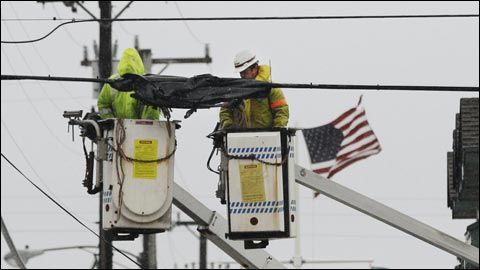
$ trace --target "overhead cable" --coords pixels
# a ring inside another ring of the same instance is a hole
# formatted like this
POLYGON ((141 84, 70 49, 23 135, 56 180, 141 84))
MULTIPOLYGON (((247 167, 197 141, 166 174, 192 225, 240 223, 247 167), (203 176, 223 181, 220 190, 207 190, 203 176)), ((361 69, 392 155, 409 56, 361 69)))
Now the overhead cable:
POLYGON ((143 269, 143 267, 124 253, 124 252, 120 250, 111 244, 90 228, 81 221, 74 215, 71 213, 64 207, 44 191, 37 185, 31 180, 19 169, 2 153, 1 152, 1 157, 2 157, 20 174, 37 189, 50 200, 59 207, 76 221, 96 236, 102 241, 103 241, 109 245, 114 249, 124 256, 129 260, 138 266, 143 269))
MULTIPOLYGON (((469 92, 478 92, 480 87, 458 86, 430 86, 408 85, 363 85, 341 84, 316 84, 310 83, 305 84, 283 83, 269 83, 268 85, 273 88, 279 87, 283 88, 302 89, 312 89, 335 90, 386 90, 409 91, 428 91, 439 92, 437 91, 446 92, 450 91, 469 92)), ((11 75, 10 75, 1 75, 1 80, 34 80, 57 81, 91 82, 108 83, 113 83, 115 80, 108 79, 92 78, 64 77, 42 76, 11 75)))
MULTIPOLYGON (((361 16, 363 15, 341 16, 275 16, 253 17, 193 17, 185 18, 181 17, 159 18, 125 18, 103 19, 72 19, 69 21, 59 24, 47 34, 39 38, 31 40, 13 41, 1 41, 1 43, 10 44, 15 44, 36 42, 44 39, 61 27, 68 24, 77 23, 93 22, 140 21, 262 21, 260 20, 269 21, 303 20, 341 20, 348 19, 346 20, 357 19, 403 19, 448 18, 464 18, 479 17, 478 14, 423 14, 417 15, 369 15, 361 16)), ((2 19, 2 21, 12 21, 16 19, 2 19)), ((24 19, 27 20, 46 20, 44 19, 24 19)), ((58 19, 54 18, 51 20, 66 20, 64 19, 58 19)))

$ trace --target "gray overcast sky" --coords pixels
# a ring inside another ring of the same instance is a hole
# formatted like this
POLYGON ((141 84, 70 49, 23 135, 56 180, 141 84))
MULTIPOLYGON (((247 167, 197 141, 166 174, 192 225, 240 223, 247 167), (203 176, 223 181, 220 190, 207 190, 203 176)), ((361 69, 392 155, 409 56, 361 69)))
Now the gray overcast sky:
MULTIPOLYGON (((193 37, 183 22, 126 22, 113 24, 113 39, 119 42, 119 54, 124 48, 133 46, 134 35, 139 35, 141 48, 152 48, 153 57, 202 57, 204 50, 202 42, 210 44, 213 64, 171 65, 163 74, 185 76, 209 73, 219 76, 234 77, 232 60, 235 53, 246 48, 254 49, 263 63, 271 61, 274 81, 292 83, 377 84, 479 86, 479 27, 478 18, 432 19, 204 22, 189 22, 188 26, 200 41, 193 37)), ((289 126, 312 127, 327 123, 355 104, 362 93, 369 121, 381 143, 383 152, 355 164, 336 175, 332 180, 384 203, 463 241, 466 227, 474 220, 452 220, 446 197, 446 154, 452 147, 452 135, 461 97, 478 97, 478 93, 439 93, 384 91, 333 91, 284 89, 291 111, 289 126)), ((56 197, 92 228, 97 228, 98 199, 87 194, 81 184, 85 166, 79 137, 73 143, 62 115, 63 110, 89 109, 94 103, 91 83, 71 83, 24 81, 1 81, 1 151, 34 181, 56 197)), ((325 197, 313 200, 311 191, 301 187, 300 192, 301 246, 303 259, 372 259, 375 265, 392 268, 451 268, 457 264, 456 257, 325 197)), ((96 245, 98 240, 39 193, 2 159, 1 166, 1 213, 18 248, 28 245, 33 249, 75 245, 96 245)), ((479 14, 478 2, 177 2, 178 6, 185 17, 340 15, 453 14, 479 14)), ((92 77, 92 69, 80 66, 83 55, 82 45, 87 45, 92 58, 92 40, 98 40, 98 22, 64 26, 44 40, 31 44, 2 44, 1 74, 15 74, 92 77)), ((183 122, 183 127, 178 131, 175 180, 209 207, 225 215, 226 210, 214 196, 217 179, 205 166, 212 143, 205 136, 213 129, 219 110, 202 110, 183 122)), ((157 236, 158 268, 170 268, 198 261, 198 240, 183 227, 157 236)), ((35 2, 17 2, 1 1, 1 19, 30 18, 89 18, 80 7, 75 15, 61 3, 41 5, 35 2)), ((46 253, 28 263, 31 268, 88 268, 92 261, 92 255, 80 251, 46 253)), ((1 40, 20 40, 37 38, 49 32, 59 22, 45 21, 2 21, 1 40)), ((134 2, 121 17, 180 17, 175 2, 134 2)), ((274 240, 266 249, 279 260, 287 260, 293 258, 294 240, 274 240)), ((209 243, 208 261, 232 261, 221 251, 209 243)), ((141 240, 130 242, 115 242, 116 247, 136 253, 141 252, 141 240)), ((301 165, 310 167, 303 142, 301 138, 297 153, 301 165)), ((86 2, 85 7, 99 15, 98 2, 86 2)), ((2 239, 2 268, 10 268, 3 259, 9 248, 2 239)), ((113 260, 130 267, 135 266, 117 254, 113 260)), ((114 15, 128 2, 114 2, 114 15)), ((183 120, 184 110, 174 111, 174 118, 183 120)), ((154 65, 153 72, 157 72, 163 67, 154 65)))

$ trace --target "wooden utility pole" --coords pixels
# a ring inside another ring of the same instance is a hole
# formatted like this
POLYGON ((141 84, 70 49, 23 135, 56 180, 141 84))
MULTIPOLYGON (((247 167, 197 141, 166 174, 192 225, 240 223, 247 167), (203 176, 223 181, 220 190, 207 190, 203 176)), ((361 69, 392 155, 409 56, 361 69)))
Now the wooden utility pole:
MULTIPOLYGON (((106 78, 110 77, 112 68, 112 44, 111 40, 112 32, 111 21, 101 21, 99 31, 100 44, 99 47, 99 72, 100 78, 106 78)), ((112 269, 112 259, 113 255, 112 246, 112 233, 107 231, 103 230, 103 217, 102 213, 103 197, 103 193, 101 190, 99 197, 99 205, 100 221, 99 228, 100 234, 99 253, 100 251, 99 266, 100 269, 112 269)), ((101 19, 111 19, 111 12, 112 10, 111 1, 99 1, 101 19)))
MULTIPOLYGON (((142 261, 141 264, 143 268, 148 269, 157 269, 156 248, 156 234, 143 234, 142 240, 143 242, 143 251, 141 254, 142 261)), ((152 57, 152 53, 150 49, 145 49, 143 50, 139 50, 139 53, 142 59, 144 66, 145 73, 151 73, 151 68, 152 66, 151 61, 152 57)))
POLYGON ((156 248, 156 234, 143 234, 143 251, 141 254, 141 264, 144 269, 157 269, 156 248))
MULTIPOLYGON (((207 238, 205 234, 206 233, 208 233, 202 229, 196 229, 200 232, 199 239, 199 269, 207 269, 207 238)), ((181 215, 177 214, 177 220, 176 222, 172 224, 172 229, 179 225, 186 226, 199 226, 199 228, 201 228, 200 223, 199 223, 195 221, 180 221, 180 216, 181 215)))
POLYGON ((200 233, 199 239, 200 241, 199 260, 199 269, 207 269, 207 239, 203 233, 200 233))

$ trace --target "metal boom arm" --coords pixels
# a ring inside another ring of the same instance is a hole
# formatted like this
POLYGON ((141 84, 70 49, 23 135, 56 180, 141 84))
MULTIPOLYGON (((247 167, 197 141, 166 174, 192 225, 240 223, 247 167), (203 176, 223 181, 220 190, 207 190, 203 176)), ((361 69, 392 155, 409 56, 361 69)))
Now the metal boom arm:
MULTIPOLYGON (((478 266, 479 262, 479 249, 450 236, 432 227, 376 201, 336 183, 300 166, 296 165, 295 171, 296 182, 357 210, 430 244, 447 252, 464 259, 478 266)), ((284 265, 264 250, 245 250, 242 242, 225 239, 225 234, 228 230, 227 221, 220 215, 212 211, 177 184, 175 184, 173 192, 174 196, 173 203, 198 223, 204 225, 199 227, 199 231, 241 265, 247 268, 274 269, 287 269, 284 265)))
POLYGON ((244 250, 243 241, 233 241, 225 238, 225 233, 228 233, 227 221, 220 215, 213 211, 212 211, 177 184, 175 182, 173 192, 173 203, 175 205, 199 224, 203 224, 205 226, 199 226, 199 231, 203 234, 211 241, 241 265, 246 268, 265 269, 287 269, 284 265, 264 250, 244 250))
POLYGON ((478 267, 479 263, 479 248, 467 244, 417 220, 376 201, 336 183, 300 166, 296 165, 295 172, 296 182, 309 188, 322 193, 324 195, 355 209, 417 238, 454 255, 462 258, 474 264, 478 267))

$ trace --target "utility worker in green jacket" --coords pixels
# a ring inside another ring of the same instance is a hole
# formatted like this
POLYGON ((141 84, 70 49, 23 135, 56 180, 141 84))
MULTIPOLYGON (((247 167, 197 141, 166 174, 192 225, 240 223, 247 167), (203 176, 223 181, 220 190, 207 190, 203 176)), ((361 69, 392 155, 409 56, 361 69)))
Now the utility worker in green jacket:
MULTIPOLYGON (((109 84, 105 84, 101 90, 98 99, 97 104, 101 118, 144 119, 158 120, 160 114, 158 109, 148 106, 130 96, 134 91, 126 92, 121 92, 113 88, 109 84)), ((125 74, 145 75, 143 62, 137 50, 133 48, 127 48, 124 51, 117 68, 118 74, 112 75, 111 79, 119 78, 125 74)))
MULTIPOLYGON (((228 104, 221 108, 220 113, 220 122, 222 128, 267 128, 286 127, 288 123, 289 113, 289 109, 283 93, 280 88, 272 88, 270 93, 267 98, 251 99, 246 99, 238 106, 233 107, 228 104)), ((240 73, 241 78, 246 79, 252 79, 269 82, 271 73, 270 67, 265 65, 259 65, 255 54, 250 51, 242 51, 236 55, 234 61, 235 71, 240 73)))

